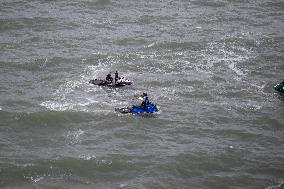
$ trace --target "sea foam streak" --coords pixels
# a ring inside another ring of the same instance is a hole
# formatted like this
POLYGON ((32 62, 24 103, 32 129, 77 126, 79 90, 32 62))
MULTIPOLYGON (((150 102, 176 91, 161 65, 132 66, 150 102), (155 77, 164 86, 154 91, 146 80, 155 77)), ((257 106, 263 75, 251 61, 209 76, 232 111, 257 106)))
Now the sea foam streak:
POLYGON ((99 64, 96 66, 90 65, 86 67, 84 71, 77 79, 69 80, 62 84, 53 94, 52 100, 48 100, 41 103, 40 105, 45 107, 48 109, 56 111, 64 111, 68 110, 73 111, 84 111, 88 112, 93 111, 86 106, 94 104, 100 104, 99 99, 94 97, 93 93, 101 89, 93 86, 88 83, 89 79, 97 77, 101 73, 106 71, 107 67, 103 64, 99 64))

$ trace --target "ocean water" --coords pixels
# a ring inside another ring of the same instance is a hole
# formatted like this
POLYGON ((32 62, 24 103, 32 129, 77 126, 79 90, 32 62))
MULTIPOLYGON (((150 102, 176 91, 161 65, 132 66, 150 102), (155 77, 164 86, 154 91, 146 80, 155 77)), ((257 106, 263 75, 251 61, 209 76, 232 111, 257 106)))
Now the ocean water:
POLYGON ((90 188, 109 189, 278 189, 284 188, 284 97, 273 89, 274 85, 284 80, 284 2, 280 0, 186 0, 181 1, 165 0, 142 1, 86 0, 2 0, 0 4, 0 189, 37 189, 41 188, 64 189, 90 188), (124 115, 114 111, 115 108, 130 106, 138 103, 136 96, 146 91, 151 101, 160 105, 162 109, 158 114, 147 116, 124 115), (88 83, 89 79, 104 78, 109 71, 116 72, 133 81, 133 85, 120 88, 110 88, 95 86, 88 83))

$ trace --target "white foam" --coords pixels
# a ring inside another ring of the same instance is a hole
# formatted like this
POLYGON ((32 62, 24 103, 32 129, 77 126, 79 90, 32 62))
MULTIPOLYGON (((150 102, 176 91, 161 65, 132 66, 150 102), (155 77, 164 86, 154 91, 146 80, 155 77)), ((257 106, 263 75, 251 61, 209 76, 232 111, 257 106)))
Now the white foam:
POLYGON ((251 83, 250 84, 250 85, 256 88, 257 88, 257 92, 259 93, 260 92, 263 94, 265 94, 264 90, 265 84, 259 85, 251 83))
POLYGON ((92 111, 86 107, 99 101, 93 96, 93 92, 101 89, 89 84, 88 82, 90 79, 97 78, 99 74, 104 72, 108 69, 106 65, 99 63, 97 66, 91 65, 86 66, 85 70, 76 79, 76 76, 73 80, 69 80, 59 86, 57 90, 53 94, 52 100, 48 100, 41 103, 40 105, 45 107, 48 109, 55 111, 64 111, 68 110, 75 111, 84 111, 88 112, 92 111), (92 96, 88 93, 92 93, 92 96))
POLYGON ((231 63, 227 66, 237 74, 237 75, 242 76, 246 75, 244 72, 236 67, 236 63, 234 62, 231 63))
POLYGON ((65 133, 65 137, 69 140, 71 144, 76 144, 81 142, 80 138, 82 134, 83 136, 84 132, 84 131, 80 129, 79 129, 75 131, 68 131, 66 135, 65 133))
MULTIPOLYGON (((210 68, 209 70, 211 71, 214 65, 218 70, 218 67, 222 68, 224 64, 224 66, 226 66, 236 74, 235 76, 239 77, 243 77, 248 74, 248 70, 239 67, 238 65, 243 62, 253 57, 253 52, 250 50, 237 44, 233 43, 229 47, 226 41, 222 42, 223 41, 219 42, 215 42, 209 43, 207 48, 205 50, 201 51, 201 57, 197 57, 200 61, 201 65, 205 65, 203 64, 206 63, 205 66, 210 68)), ((227 36, 222 40, 225 40, 236 36, 227 36)))
POLYGON ((96 159, 96 156, 95 155, 91 155, 87 154, 88 155, 81 155, 80 158, 84 160, 91 160, 96 159))
POLYGON ((272 185, 265 188, 266 189, 280 189, 281 187, 284 183, 284 181, 282 181, 277 185, 272 185))
POLYGON ((155 43, 152 43, 147 46, 147 47, 151 47, 155 45, 155 43))
POLYGON ((259 105, 259 102, 253 101, 249 101, 247 102, 237 103, 236 102, 235 107, 246 110, 251 111, 255 111, 259 110, 263 107, 260 103, 259 105))
POLYGON ((32 177, 34 176, 28 177, 25 176, 24 178, 29 179, 33 182, 36 183, 43 179, 45 178, 41 176, 32 177))
POLYGON ((120 188, 126 187, 128 185, 126 184, 120 184, 119 187, 120 188))
POLYGON ((31 180, 36 183, 37 182, 38 182, 43 179, 45 178, 43 177, 39 177, 35 178, 31 177, 31 180))
POLYGON ((25 167, 30 167, 36 165, 32 163, 28 163, 23 165, 25 167))
POLYGON ((45 107, 51 110, 58 111, 64 111, 70 109, 72 109, 74 106, 75 105, 70 103, 66 103, 51 101, 45 101, 47 102, 42 102, 40 105, 45 107))
POLYGON ((97 160, 96 164, 99 166, 102 165, 111 165, 112 163, 112 162, 110 159, 109 161, 104 159, 100 160, 97 160))

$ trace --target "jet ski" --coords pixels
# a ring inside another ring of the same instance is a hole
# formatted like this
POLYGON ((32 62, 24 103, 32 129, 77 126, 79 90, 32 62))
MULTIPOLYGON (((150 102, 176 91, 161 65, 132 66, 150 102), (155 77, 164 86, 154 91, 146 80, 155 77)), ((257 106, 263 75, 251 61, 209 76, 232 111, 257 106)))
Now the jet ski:
POLYGON ((131 85, 132 83, 132 82, 124 77, 119 77, 116 83, 117 84, 123 86, 127 85, 131 85))
POLYGON ((274 87, 275 90, 284 94, 284 82, 278 84, 277 83, 274 87))
POLYGON ((149 106, 148 104, 145 110, 143 107, 139 106, 135 106, 133 105, 132 107, 116 108, 115 111, 126 114, 128 113, 137 114, 145 114, 158 112, 160 110, 160 106, 150 103, 149 106))
POLYGON ((102 79, 98 79, 90 80, 89 83, 100 86, 116 87, 123 87, 121 86, 131 85, 132 83, 132 82, 124 77, 119 77, 117 81, 118 82, 113 82, 102 79))

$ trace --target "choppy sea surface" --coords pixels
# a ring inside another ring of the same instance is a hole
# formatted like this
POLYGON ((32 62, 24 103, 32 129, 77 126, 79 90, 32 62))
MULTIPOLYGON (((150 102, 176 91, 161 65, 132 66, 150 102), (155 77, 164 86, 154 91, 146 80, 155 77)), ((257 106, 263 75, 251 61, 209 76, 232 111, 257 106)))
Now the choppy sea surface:
POLYGON ((284 96, 272 89, 275 84, 284 80, 284 2, 280 0, 183 0, 179 1, 167 0, 140 1, 136 0, 2 0, 0 4, 0 189, 37 189, 41 188, 66 189, 88 188, 111 189, 261 189, 284 189, 284 96), (135 97, 146 91, 150 99, 161 106, 161 113, 151 116, 140 116, 120 114, 113 109, 139 103, 135 97), (117 71, 123 76, 133 81, 133 85, 120 88, 110 88, 95 86, 88 83, 89 79, 104 78, 107 73, 117 71))

